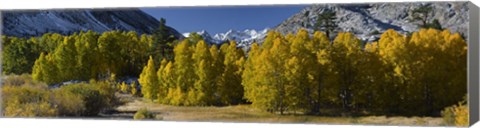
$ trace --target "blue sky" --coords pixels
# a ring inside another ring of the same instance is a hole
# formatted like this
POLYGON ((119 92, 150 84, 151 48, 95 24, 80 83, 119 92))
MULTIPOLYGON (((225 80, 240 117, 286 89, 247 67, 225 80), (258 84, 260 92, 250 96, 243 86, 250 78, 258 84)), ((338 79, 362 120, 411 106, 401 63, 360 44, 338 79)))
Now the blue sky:
POLYGON ((169 7, 147 8, 140 9, 158 19, 163 16, 166 19, 167 25, 172 27, 181 33, 197 31, 206 30, 211 34, 227 32, 230 29, 238 30, 251 29, 262 30, 267 27, 272 28, 296 13, 300 12, 306 5, 279 5, 273 6, 223 6, 201 7, 169 7))

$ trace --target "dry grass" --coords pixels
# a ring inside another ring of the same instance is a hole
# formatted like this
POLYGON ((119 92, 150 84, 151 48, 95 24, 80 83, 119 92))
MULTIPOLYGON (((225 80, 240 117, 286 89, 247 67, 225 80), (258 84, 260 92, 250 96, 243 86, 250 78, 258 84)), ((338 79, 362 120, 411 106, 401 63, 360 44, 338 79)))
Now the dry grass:
POLYGON ((304 123, 327 124, 349 124, 384 125, 409 125, 432 126, 440 126, 444 124, 442 118, 424 117, 392 117, 378 116, 356 117, 330 117, 318 116, 296 115, 282 115, 274 114, 257 110, 248 105, 240 105, 220 107, 211 106, 205 107, 192 107, 164 105, 153 103, 149 101, 145 101, 140 98, 132 98, 124 95, 122 99, 128 98, 127 103, 116 108, 120 112, 127 112, 136 111, 142 108, 148 108, 151 112, 155 113, 157 118, 164 120, 175 121, 186 121, 233 122, 252 122, 275 123, 304 123))
POLYGON ((364 124, 383 125, 408 125, 427 126, 443 126, 443 119, 439 117, 413 117, 394 117, 376 116, 370 116, 366 117, 361 117, 357 119, 359 123, 364 124))

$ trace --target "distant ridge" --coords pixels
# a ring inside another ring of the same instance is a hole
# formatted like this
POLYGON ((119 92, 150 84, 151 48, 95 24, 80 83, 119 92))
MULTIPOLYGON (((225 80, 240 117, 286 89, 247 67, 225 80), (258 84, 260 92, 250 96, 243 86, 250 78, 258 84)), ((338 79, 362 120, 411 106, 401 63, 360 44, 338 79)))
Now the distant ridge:
MULTIPOLYGON (((8 36, 26 37, 39 36, 49 32, 64 34, 71 34, 75 32, 91 30, 98 32, 102 32, 114 30, 134 31, 140 34, 149 34, 153 33, 154 29, 158 27, 160 21, 138 9, 107 10, 105 9, 83 9, 81 10, 40 10, 18 11, 2 11, 2 22, 3 26, 2 33, 8 36)), ((176 39, 184 37, 176 30, 170 27, 169 27, 171 34, 175 35, 176 39)))

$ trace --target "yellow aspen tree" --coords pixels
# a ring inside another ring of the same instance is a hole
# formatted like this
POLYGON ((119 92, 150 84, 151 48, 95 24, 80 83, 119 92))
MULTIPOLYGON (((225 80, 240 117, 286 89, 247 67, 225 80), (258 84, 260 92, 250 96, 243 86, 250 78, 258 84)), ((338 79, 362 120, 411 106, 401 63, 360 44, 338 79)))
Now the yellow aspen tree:
POLYGON ((214 87, 215 81, 214 71, 213 62, 214 62, 211 54, 207 44, 202 40, 196 44, 195 50, 192 56, 194 61, 195 75, 196 73, 197 78, 194 84, 193 89, 197 96, 195 97, 196 105, 209 105, 213 104, 213 98, 215 90, 215 85, 214 87))
POLYGON ((223 63, 224 59, 224 55, 223 53, 219 51, 218 47, 216 45, 212 45, 209 49, 213 60, 212 65, 213 69, 212 74, 214 76, 213 80, 213 84, 212 89, 215 90, 213 99, 217 105, 221 104, 221 98, 218 94, 218 87, 223 83, 222 80, 222 76, 224 69, 224 65, 223 63))
POLYGON ((99 53, 99 56, 97 61, 100 62, 98 66, 101 70, 101 74, 110 74, 112 73, 121 75, 120 70, 126 63, 122 61, 119 55, 122 55, 122 47, 121 49, 124 39, 124 37, 122 37, 122 33, 119 31, 110 31, 108 32, 104 32, 98 39, 98 44, 97 48, 99 53))
POLYGON ((467 89, 465 85, 467 85, 467 66, 466 68, 467 62, 467 45, 466 41, 462 38, 460 34, 456 33, 452 34, 448 31, 443 31, 444 39, 446 40, 442 47, 443 55, 442 59, 440 63, 443 63, 443 78, 447 77, 446 81, 443 87, 438 88, 443 90, 453 97, 445 97, 440 90, 438 93, 436 89, 432 92, 437 92, 433 95, 438 99, 442 99, 446 98, 444 102, 439 105, 440 106, 448 105, 455 101, 458 101, 460 97, 459 96, 463 94, 464 96, 467 92, 467 89))
POLYGON ((178 101, 171 101, 177 104, 183 103, 186 97, 182 95, 186 94, 193 87, 196 78, 193 66, 192 52, 193 52, 192 48, 190 47, 190 43, 188 40, 184 40, 174 48, 174 57, 175 63, 172 64, 174 64, 175 72, 175 85, 176 83, 175 97, 172 99, 178 101))
POLYGON ((157 70, 158 84, 159 89, 157 96, 157 101, 160 103, 164 103, 165 101, 166 96, 167 98, 168 88, 166 82, 164 78, 166 74, 163 73, 166 71, 164 71, 167 64, 167 60, 166 59, 162 59, 162 61, 160 63, 159 69, 157 70))
POLYGON ((330 45, 331 43, 329 39, 325 34, 325 33, 319 31, 315 31, 312 37, 312 43, 310 43, 306 44, 310 51, 317 51, 323 49, 327 49, 330 45))
POLYGON ((262 44, 261 42, 262 48, 269 49, 273 46, 274 40, 275 40, 279 38, 284 38, 283 35, 277 32, 273 31, 269 31, 266 36, 265 39, 265 40, 262 44))
POLYGON ((350 111, 352 104, 352 89, 352 85, 357 82, 355 78, 358 76, 359 70, 357 69, 358 59, 360 56, 361 49, 360 44, 360 40, 351 33, 339 33, 333 42, 332 47, 332 54, 331 58, 334 66, 334 69, 339 79, 339 95, 341 100, 342 106, 346 111, 350 111))
POLYGON ((162 102, 165 104, 171 104, 172 99, 175 98, 174 92, 176 88, 175 79, 177 77, 173 76, 175 75, 175 72, 173 68, 173 63, 169 61, 163 69, 161 77, 161 81, 163 81, 161 86, 163 86, 166 90, 166 96, 162 102))
POLYGON ((261 53, 260 48, 260 47, 257 43, 253 43, 248 54, 248 58, 245 63, 244 66, 244 70, 242 74, 242 84, 244 88, 244 96, 247 100, 251 102, 255 102, 256 95, 257 91, 256 86, 257 85, 256 83, 258 79, 254 79, 259 77, 257 75, 256 72, 256 66, 259 66, 254 64, 258 63, 257 62, 257 58, 259 58, 259 55, 257 54, 261 53))
POLYGON ((247 89, 251 91, 251 92, 248 96, 249 100, 255 108, 257 108, 271 112, 278 111, 274 108, 277 107, 278 89, 276 89, 273 85, 274 83, 272 79, 274 79, 272 75, 271 71, 273 71, 273 66, 266 65, 272 60, 267 58, 267 57, 271 56, 270 50, 262 50, 262 51, 256 59, 253 64, 254 68, 253 73, 257 76, 249 78, 244 78, 247 79, 252 79, 251 85, 247 86, 247 87, 251 86, 251 89, 247 89))
POLYGON ((382 80, 385 84, 379 88, 384 91, 378 91, 379 97, 384 97, 377 100, 375 100, 379 102, 376 106, 382 108, 390 113, 398 113, 402 107, 400 103, 407 102, 406 95, 401 93, 406 92, 412 93, 411 92, 417 89, 407 89, 409 83, 407 77, 409 73, 404 72, 403 68, 406 68, 401 63, 404 57, 408 55, 408 51, 414 49, 407 49, 408 44, 407 38, 393 30, 394 29, 389 29, 382 34, 378 42, 376 42, 371 46, 370 50, 379 50, 375 52, 381 59, 383 63, 383 67, 385 71, 384 79, 382 80), (377 46, 377 49, 373 48, 377 46), (404 96, 406 98, 400 98, 404 96))
POLYGON ((139 78, 139 82, 142 88, 141 89, 142 95, 143 93, 144 98, 151 100, 157 99, 158 89, 159 89, 158 84, 158 79, 155 68, 153 59, 151 56, 146 67, 145 66, 139 78))
MULTIPOLYGON (((416 101, 418 113, 425 115, 431 115, 447 106, 454 104, 462 99, 462 94, 466 92, 466 83, 463 82, 452 84, 454 76, 457 75, 465 81, 466 68, 465 66, 466 54, 459 53, 461 54, 450 53, 449 51, 459 51, 466 50, 466 44, 458 34, 450 37, 450 31, 444 31, 444 32, 434 29, 423 29, 413 34, 410 41, 411 46, 417 49, 418 53, 410 53, 408 57, 410 63, 404 63, 412 73, 412 81, 419 92, 415 93, 418 97, 412 100, 416 101), (445 49, 448 44, 455 44, 461 47, 445 49), (452 94, 449 98, 445 98, 445 94, 452 94), (453 66, 458 66, 457 69, 450 68, 453 66), (452 43, 446 43, 450 41, 456 41, 452 43), (456 61, 452 63, 452 59, 456 61), (451 73, 458 73, 454 75, 451 73)), ((409 107, 415 107, 410 105, 409 105, 409 107)))
POLYGON ((184 104, 189 105, 186 102, 185 97, 187 96, 182 90, 180 86, 175 86, 177 87, 172 88, 171 95, 172 95, 171 97, 170 104, 173 105, 186 105, 184 104))
POLYGON ((239 64, 243 62, 237 62, 243 60, 244 54, 242 50, 237 48, 236 42, 235 41, 231 41, 228 45, 223 45, 221 48, 225 56, 223 63, 224 67, 224 70, 222 76, 222 83, 218 88, 218 94, 220 95, 222 103, 225 104, 236 104, 241 103, 244 93, 243 87, 241 84, 241 79, 242 81, 241 74, 241 64, 239 64))
POLYGON ((353 86, 354 93, 353 104, 355 104, 357 108, 369 110, 374 110, 374 109, 378 110, 383 106, 385 102, 389 102, 388 95, 385 94, 394 92, 387 92, 383 90, 388 90, 388 87, 384 87, 389 84, 386 76, 393 72, 388 71, 386 67, 378 53, 378 42, 366 43, 364 50, 361 54, 361 59, 359 60, 358 67, 361 71, 357 77, 358 83, 353 86))
POLYGON ((297 32, 296 36, 288 37, 287 35, 287 41, 289 37, 290 46, 289 51, 284 52, 290 53, 285 57, 289 58, 285 63, 285 72, 284 74, 287 81, 285 87, 286 97, 286 101, 289 110, 297 111, 298 110, 310 110, 312 106, 311 102, 312 100, 311 93, 312 89, 312 85, 314 85, 316 72, 308 69, 316 66, 315 55, 306 48, 306 44, 311 43, 307 30, 302 29, 297 32))
POLYGON ((245 70, 243 74, 243 79, 242 83, 244 84, 245 93, 245 97, 248 101, 252 102, 252 106, 256 108, 270 112, 275 112, 276 102, 278 95, 278 90, 273 87, 272 83, 273 79, 271 71, 275 68, 266 64, 273 60, 270 59, 271 55, 270 50, 258 45, 254 43, 249 53, 249 57, 245 64, 245 70))
POLYGON ((304 65, 301 64, 301 59, 299 59, 295 56, 291 57, 293 58, 288 59, 288 60, 285 65, 285 71, 286 69, 285 75, 287 83, 283 86, 285 86, 285 99, 289 109, 293 111, 302 110, 303 108, 308 109, 310 104, 308 104, 310 96, 309 95, 309 88, 307 84, 306 83, 307 81, 306 74, 302 69, 304 65))
POLYGON ((289 43, 283 37, 279 36, 274 36, 280 34, 271 31, 268 35, 276 37, 267 37, 269 41, 265 41, 264 44, 258 49, 256 44, 253 45, 248 57, 249 57, 245 64, 243 76, 243 82, 245 90, 245 96, 248 101, 252 102, 252 105, 256 108, 264 110, 271 112, 280 112, 281 115, 285 112, 288 107, 286 91, 285 87, 288 83, 287 79, 285 76, 286 69, 285 68, 285 64, 289 57, 289 43), (266 47, 265 43, 271 43, 270 46, 266 47))
POLYGON ((79 72, 75 74, 79 77, 76 78, 80 78, 82 80, 86 80, 94 78, 96 78, 97 72, 98 72, 94 67, 96 64, 94 55, 95 56, 97 55, 96 51, 97 41, 99 34, 95 32, 91 31, 87 31, 89 32, 81 32, 75 40, 75 46, 77 53, 75 57, 76 57, 76 65, 75 65, 79 72))
POLYGON ((41 53, 39 58, 36 60, 32 70, 32 77, 34 80, 46 82, 44 83, 49 84, 53 84, 57 82, 59 82, 56 75, 58 70, 57 69, 53 62, 52 63, 51 55, 45 55, 45 53, 41 53))
POLYGON ((311 108, 309 112, 313 114, 318 114, 320 111, 321 104, 328 101, 335 101, 337 93, 332 92, 339 92, 336 90, 331 90, 336 88, 330 86, 335 86, 338 84, 334 83, 336 79, 333 74, 332 70, 333 68, 331 58, 331 43, 329 39, 323 32, 315 31, 310 42, 306 43, 306 47, 308 51, 313 53, 313 60, 316 62, 311 64, 312 66, 307 66, 310 68, 307 70, 311 71, 314 78, 311 87, 312 92, 311 93, 311 100, 312 104, 311 108))
POLYGON ((75 79, 75 76, 78 72, 76 68, 76 62, 75 57, 77 53, 75 47, 75 36, 77 35, 73 35, 64 38, 64 42, 57 47, 55 51, 54 56, 53 54, 56 63, 55 66, 57 66, 59 71, 62 71, 57 73, 60 73, 58 74, 54 74, 59 76, 61 81, 66 81, 75 79))
POLYGON ((285 70, 286 70, 284 66, 285 62, 289 56, 288 52, 289 50, 289 46, 284 38, 277 38, 276 40, 275 38, 273 45, 271 49, 269 49, 271 56, 268 56, 266 60, 267 60, 266 67, 269 67, 271 70, 268 71, 268 75, 267 76, 269 77, 267 81, 271 81, 271 85, 276 91, 277 96, 275 96, 274 104, 273 109, 275 111, 279 111, 281 115, 286 109, 288 105, 287 101, 287 97, 286 93, 285 86, 288 83, 284 74, 285 70))

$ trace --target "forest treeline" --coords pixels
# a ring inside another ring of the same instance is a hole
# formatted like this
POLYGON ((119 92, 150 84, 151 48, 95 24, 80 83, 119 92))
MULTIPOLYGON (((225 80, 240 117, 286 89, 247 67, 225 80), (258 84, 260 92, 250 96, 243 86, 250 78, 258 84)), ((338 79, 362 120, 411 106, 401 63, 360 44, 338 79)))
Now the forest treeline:
POLYGON ((138 76, 147 62, 149 56, 161 54, 159 50, 154 48, 156 46, 153 42, 152 36, 144 34, 139 36, 134 32, 110 31, 101 34, 91 31, 81 32, 66 36, 54 33, 48 33, 40 37, 33 37, 28 39, 22 38, 2 36, 3 44, 3 74, 16 74, 31 73, 34 79, 42 81, 50 85, 70 80, 80 80, 87 81, 91 79, 98 79, 107 78, 112 74, 119 76, 138 76))
POLYGON ((465 41, 458 33, 452 34, 448 30, 423 29, 408 36, 389 30, 383 33, 377 42, 363 43, 351 33, 338 33, 336 38, 332 41, 322 32, 316 32, 311 36, 303 29, 294 34, 283 35, 273 31, 269 32, 264 42, 253 43, 248 53, 238 47, 234 41, 217 46, 208 44, 202 40, 200 36, 192 36, 182 41, 172 43, 174 57, 160 59, 158 49, 151 36, 127 32, 113 31, 100 34, 89 31, 66 36, 55 34, 47 34, 41 37, 27 39, 12 37, 2 37, 4 42, 3 60, 4 74, 14 74, 31 73, 33 79, 50 84, 71 80, 83 80, 107 78, 111 73, 120 76, 138 76, 144 98, 164 104, 193 106, 226 105, 250 103, 255 107, 266 111, 284 113, 300 112, 307 114, 321 114, 322 109, 339 108, 346 112, 355 111, 368 111, 373 114, 416 115, 439 115, 441 110, 460 101, 467 91, 466 86, 467 61, 466 56, 467 46, 465 41))
POLYGON ((185 40, 174 48, 175 59, 171 61, 162 61, 159 68, 155 70, 153 60, 145 67, 140 77, 140 83, 143 87, 143 93, 147 99, 157 99, 161 103, 177 105, 217 105, 220 100, 222 104, 233 104, 240 100, 242 96, 255 107, 272 112, 301 112, 309 114, 318 114, 322 108, 342 108, 345 112, 360 110, 365 110, 373 113, 411 115, 440 115, 440 111, 446 107, 461 101, 466 92, 466 43, 459 34, 451 34, 448 30, 442 31, 434 29, 423 29, 409 36, 404 36, 392 30, 385 31, 378 42, 364 44, 351 33, 339 33, 333 41, 329 41, 325 34, 316 31, 311 38, 306 30, 299 30, 296 35, 290 34, 284 36, 275 32, 269 32, 266 39, 261 45, 254 43, 247 55, 237 49, 235 42, 222 45, 219 51, 215 46, 209 47, 202 41, 194 45, 185 40), (223 89, 228 89, 226 94, 223 89))

